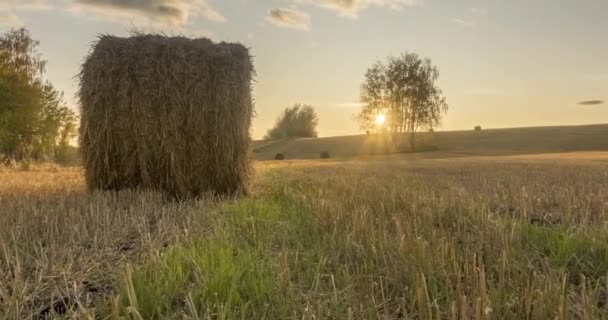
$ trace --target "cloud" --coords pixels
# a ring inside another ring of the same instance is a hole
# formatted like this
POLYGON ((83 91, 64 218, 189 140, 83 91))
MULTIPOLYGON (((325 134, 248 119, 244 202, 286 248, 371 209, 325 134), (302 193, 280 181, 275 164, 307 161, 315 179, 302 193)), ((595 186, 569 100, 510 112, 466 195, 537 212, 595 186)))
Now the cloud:
POLYGON ((423 1, 421 0, 298 0, 296 2, 312 4, 325 9, 336 11, 342 16, 353 18, 357 18, 360 12, 372 6, 389 8, 395 10, 400 10, 417 5, 423 1))
POLYGON ((15 14, 11 12, 0 12, 0 25, 6 26, 13 27, 23 26, 24 24, 23 20, 18 16, 15 14))
POLYGON ((203 16, 212 21, 217 22, 226 22, 227 20, 220 12, 216 10, 208 4, 206 2, 202 2, 204 3, 200 4, 201 8, 201 12, 203 16))
POLYGON ((477 22, 472 20, 466 20, 462 18, 454 18, 452 21, 457 24, 464 27, 468 27, 472 28, 477 26, 477 22))
POLYGON ((463 16, 452 19, 452 23, 453 22, 463 27, 473 28, 478 25, 478 20, 487 13, 487 10, 482 8, 468 8, 463 16))
POLYGON ((21 26, 25 24, 16 13, 23 11, 30 11, 54 9, 70 12, 77 15, 96 18, 100 17, 106 20, 119 23, 136 23, 138 28, 151 28, 158 31, 166 31, 166 27, 170 26, 172 31, 182 34, 191 32, 204 33, 193 29, 189 22, 192 18, 202 16, 211 21, 222 22, 227 21, 223 15, 208 4, 207 0, 56 0, 0 0, 0 25, 21 26))
POLYGON ((7 11, 12 11, 21 10, 25 11, 30 10, 38 10, 49 9, 52 7, 47 0, 0 0, 0 10, 7 11))
POLYGON ((311 20, 309 14, 305 12, 293 9, 285 8, 277 8, 269 10, 267 20, 274 25, 279 27, 295 29, 299 30, 306 31, 310 30, 311 26, 311 20))
POLYGON ((21 11, 42 10, 46 9, 50 9, 51 7, 47 0, 0 0, 0 25, 12 27, 19 27, 24 25, 25 23, 17 14, 16 12, 21 11))
POLYGON ((588 101, 584 101, 578 102, 578 105, 589 106, 596 105, 600 105, 604 104, 604 101, 602 100, 586 100, 588 101))
POLYGON ((111 18, 116 18, 143 19, 154 23, 158 23, 175 26, 182 26, 186 24, 191 17, 202 15, 211 21, 222 22, 226 21, 225 17, 213 8, 204 0, 73 0, 72 11, 91 10, 98 14, 111 18))
POLYGON ((469 10, 468 11, 473 14, 480 15, 485 15, 487 12, 487 10, 482 8, 469 8, 469 10))

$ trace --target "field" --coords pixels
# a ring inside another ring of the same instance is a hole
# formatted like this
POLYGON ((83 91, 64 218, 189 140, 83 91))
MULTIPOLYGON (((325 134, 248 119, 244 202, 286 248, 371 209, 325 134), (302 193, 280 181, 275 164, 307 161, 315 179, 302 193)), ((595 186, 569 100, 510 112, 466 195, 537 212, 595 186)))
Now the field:
MULTIPOLYGON (((546 127, 534 127, 495 129, 488 129, 477 132, 472 130, 464 131, 453 131, 428 133, 428 132, 419 133, 420 145, 437 147, 441 151, 425 155, 418 155, 422 157, 443 158, 460 156, 530 154, 581 151, 603 151, 608 150, 608 125, 604 124, 594 125, 546 127)), ((382 153, 386 150, 387 141, 375 135, 357 135, 353 136, 331 137, 315 139, 294 139, 279 141, 257 141, 255 156, 257 160, 272 160, 277 153, 283 153, 287 159, 318 159, 321 152, 326 151, 330 153, 332 157, 344 158, 382 153)), ((399 137, 396 144, 403 144, 407 141, 406 137, 399 137)))
POLYGON ((80 168, 67 169, 50 166, 0 171, 0 319, 383 319, 608 319, 608 151, 584 151, 578 152, 499 155, 474 155, 441 153, 441 156, 395 155, 322 160, 257 161, 254 191, 249 198, 217 199, 210 196, 197 201, 177 203, 154 192, 86 193, 80 168))

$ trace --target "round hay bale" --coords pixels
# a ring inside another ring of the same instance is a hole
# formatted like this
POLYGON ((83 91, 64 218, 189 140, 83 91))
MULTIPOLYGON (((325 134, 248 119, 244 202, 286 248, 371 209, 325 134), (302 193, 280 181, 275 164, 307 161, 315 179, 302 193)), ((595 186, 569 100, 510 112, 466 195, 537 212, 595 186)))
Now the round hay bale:
POLYGON ((247 193, 251 172, 250 127, 253 112, 251 82, 254 72, 251 58, 247 48, 239 44, 220 43, 216 44, 209 40, 138 34, 128 38, 101 36, 82 66, 79 95, 81 110, 80 143, 88 189, 115 190, 134 188, 160 190, 178 198, 192 198, 208 192, 223 194, 247 193))

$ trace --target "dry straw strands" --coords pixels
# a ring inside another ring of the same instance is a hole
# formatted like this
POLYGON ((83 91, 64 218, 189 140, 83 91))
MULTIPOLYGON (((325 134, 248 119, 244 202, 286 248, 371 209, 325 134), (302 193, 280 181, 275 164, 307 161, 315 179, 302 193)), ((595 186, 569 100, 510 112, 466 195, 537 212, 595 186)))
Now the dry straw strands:
POLYGON ((203 193, 230 194, 246 192, 251 172, 250 139, 249 132, 253 109, 251 94, 251 82, 254 71, 248 49, 239 44, 220 43, 215 45, 211 40, 136 34, 128 39, 102 35, 83 65, 80 77, 81 124, 80 137, 86 180, 89 189, 116 190, 135 188, 162 190, 178 198, 198 197, 203 193))

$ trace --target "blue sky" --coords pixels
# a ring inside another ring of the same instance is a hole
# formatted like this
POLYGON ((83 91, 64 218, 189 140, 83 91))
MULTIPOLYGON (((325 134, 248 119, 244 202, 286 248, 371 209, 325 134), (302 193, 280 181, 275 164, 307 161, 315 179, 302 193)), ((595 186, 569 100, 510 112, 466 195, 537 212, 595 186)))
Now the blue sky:
POLYGON ((24 24, 41 43, 40 49, 48 61, 47 76, 65 94, 68 101, 75 105, 77 84, 74 78, 91 45, 99 34, 127 35, 131 29, 210 37, 217 40, 242 42, 252 49, 257 72, 254 94, 258 114, 254 122, 254 137, 259 138, 272 125, 282 109, 297 102, 315 105, 321 118, 319 130, 322 136, 356 134, 359 126, 353 119, 358 110, 359 90, 366 69, 378 60, 407 51, 412 51, 431 58, 441 71, 439 83, 447 97, 450 109, 442 124, 444 130, 469 129, 478 124, 484 127, 499 127, 596 123, 608 122, 608 104, 578 104, 587 100, 608 100, 608 0, 260 0, 0 0, 0 31, 24 24))

